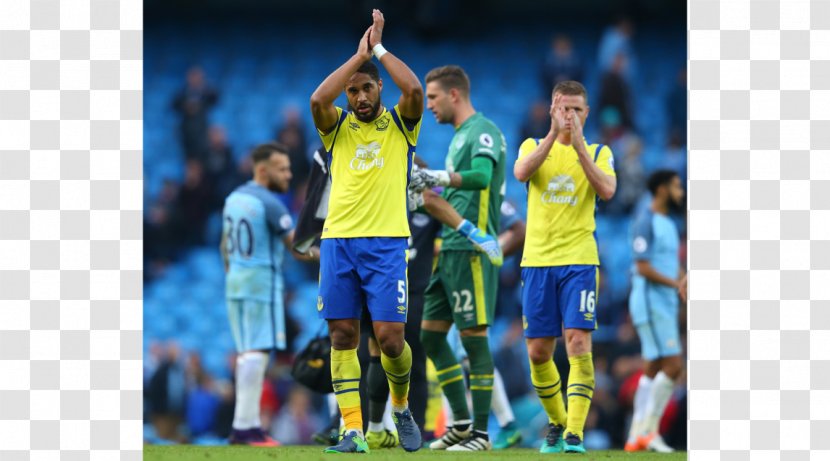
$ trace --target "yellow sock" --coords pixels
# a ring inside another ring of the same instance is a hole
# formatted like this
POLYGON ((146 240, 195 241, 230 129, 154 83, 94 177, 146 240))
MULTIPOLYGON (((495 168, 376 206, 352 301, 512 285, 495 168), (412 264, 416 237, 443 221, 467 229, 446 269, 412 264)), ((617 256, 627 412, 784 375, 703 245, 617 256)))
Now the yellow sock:
POLYGON ((530 361, 530 367, 532 384, 549 419, 550 423, 563 426, 568 422, 563 399, 561 392, 561 380, 557 369, 552 360, 538 366, 530 361))
POLYGON ((339 350, 331 349, 331 364, 332 382, 336 398, 345 423, 346 430, 357 430, 362 431, 363 427, 359 389, 361 373, 360 365, 357 354, 357 349, 339 350))
POLYGON ((570 432, 578 436, 583 440, 583 432, 585 423, 589 410, 593 394, 594 386, 594 371, 591 352, 577 356, 569 357, 570 366, 569 381, 567 393, 568 401, 568 413, 566 433, 570 432))
POLYGON ((410 347, 408 343, 404 342, 404 348, 400 356, 393 358, 381 353, 381 359, 382 365, 385 371, 389 385, 391 401, 393 409, 399 411, 407 407, 408 403, 408 396, 410 380, 410 373, 412 365, 412 355, 410 347))

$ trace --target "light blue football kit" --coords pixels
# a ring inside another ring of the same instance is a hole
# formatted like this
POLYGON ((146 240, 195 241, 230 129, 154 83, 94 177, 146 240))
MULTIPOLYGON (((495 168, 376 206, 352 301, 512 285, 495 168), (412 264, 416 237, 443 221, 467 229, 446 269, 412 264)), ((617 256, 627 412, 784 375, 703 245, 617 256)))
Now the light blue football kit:
POLYGON ((681 351, 679 337, 678 311, 679 303, 676 289, 665 285, 650 282, 636 271, 636 260, 647 260, 659 274, 677 281, 679 274, 679 238, 676 226, 669 217, 644 208, 634 221, 631 231, 631 241, 634 263, 632 270, 632 289, 630 294, 629 305, 632 321, 638 332, 642 346, 642 355, 647 360, 679 355, 681 351))
POLYGON ((226 281, 226 296, 229 319, 237 351, 285 349, 286 345, 282 266, 285 252, 284 237, 293 227, 293 221, 287 209, 271 191, 250 180, 232 192, 226 199, 223 212, 223 232, 229 265, 226 281))

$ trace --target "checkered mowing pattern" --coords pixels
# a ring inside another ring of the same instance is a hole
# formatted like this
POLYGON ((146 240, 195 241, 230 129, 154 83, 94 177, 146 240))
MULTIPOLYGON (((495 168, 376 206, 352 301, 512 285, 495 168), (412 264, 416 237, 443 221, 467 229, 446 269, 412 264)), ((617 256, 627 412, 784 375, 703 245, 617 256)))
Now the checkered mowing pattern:
POLYGON ((689 316, 689 435, 691 460, 830 460, 830 4, 829 0, 736 1, 691 1, 689 12, 689 113, 690 123, 689 264, 691 270, 689 316))
POLYGON ((142 439, 142 266, 142 60, 142 5, 141 1, 83 0, 1 0, 0 5, 0 460, 141 460, 142 439))

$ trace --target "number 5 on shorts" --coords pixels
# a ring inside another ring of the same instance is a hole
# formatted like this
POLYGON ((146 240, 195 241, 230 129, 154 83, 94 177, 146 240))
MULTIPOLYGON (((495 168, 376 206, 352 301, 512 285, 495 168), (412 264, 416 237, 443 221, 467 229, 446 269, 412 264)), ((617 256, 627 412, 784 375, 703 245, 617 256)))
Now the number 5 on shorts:
POLYGON ((399 295, 397 299, 398 303, 403 304, 406 300, 406 284, 405 280, 399 280, 398 283, 398 291, 399 295))

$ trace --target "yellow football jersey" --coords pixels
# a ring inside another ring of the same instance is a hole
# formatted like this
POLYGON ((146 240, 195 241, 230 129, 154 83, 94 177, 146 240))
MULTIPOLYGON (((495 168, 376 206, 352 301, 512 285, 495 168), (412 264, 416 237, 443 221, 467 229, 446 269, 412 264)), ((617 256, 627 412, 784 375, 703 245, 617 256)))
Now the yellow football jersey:
MULTIPOLYGON (((578 155, 574 147, 554 142, 546 160, 528 181, 527 231, 522 260, 522 267, 562 266, 567 265, 599 265, 596 239, 594 233, 596 228, 595 215, 597 196, 590 184, 579 161, 578 155)), ((586 143, 587 150, 599 168, 607 174, 615 176, 613 157, 610 147, 586 143)), ((519 159, 529 154, 538 146, 540 140, 530 138, 523 142, 519 150, 519 159)))
POLYGON ((384 109, 378 118, 371 122, 365 123, 357 119, 353 113, 344 113, 342 108, 336 108, 338 115, 338 126, 328 134, 319 133, 325 148, 329 153, 330 177, 332 182, 327 216, 321 238, 388 237, 408 237, 410 233, 407 216, 407 183, 411 164, 422 120, 411 126, 404 122, 396 105, 391 111, 384 109))

